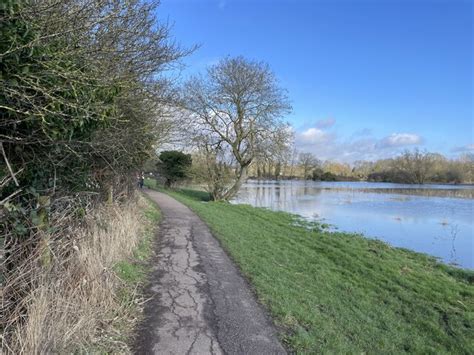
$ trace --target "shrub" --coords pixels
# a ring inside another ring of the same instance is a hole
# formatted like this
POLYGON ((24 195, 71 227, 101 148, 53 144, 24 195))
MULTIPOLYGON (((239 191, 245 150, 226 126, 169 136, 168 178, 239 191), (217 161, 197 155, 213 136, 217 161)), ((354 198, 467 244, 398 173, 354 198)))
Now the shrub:
POLYGON ((161 174, 166 178, 165 186, 170 187, 176 182, 187 177, 192 164, 192 159, 191 155, 183 153, 179 151, 163 151, 159 156, 160 162, 158 162, 158 169, 161 174))

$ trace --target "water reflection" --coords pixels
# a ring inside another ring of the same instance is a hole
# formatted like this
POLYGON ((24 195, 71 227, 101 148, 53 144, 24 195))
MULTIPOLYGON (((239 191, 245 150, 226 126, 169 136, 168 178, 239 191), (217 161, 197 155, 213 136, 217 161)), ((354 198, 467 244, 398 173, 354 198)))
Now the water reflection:
POLYGON ((342 183, 287 181, 249 181, 243 188, 234 202, 242 203, 295 213, 309 219, 318 219, 323 218, 325 222, 331 224, 344 231, 357 232, 386 241, 393 245, 431 254, 448 263, 458 264, 463 267, 474 268, 473 253, 473 241, 474 237, 473 222, 474 187, 470 186, 386 184, 382 183, 342 183))

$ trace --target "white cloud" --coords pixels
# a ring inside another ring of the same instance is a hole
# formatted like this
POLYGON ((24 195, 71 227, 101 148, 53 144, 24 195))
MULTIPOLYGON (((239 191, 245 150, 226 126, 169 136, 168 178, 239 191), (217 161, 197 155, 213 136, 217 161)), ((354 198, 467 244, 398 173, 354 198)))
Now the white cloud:
POLYGON ((323 130, 316 128, 313 127, 308 129, 301 133, 301 137, 305 142, 310 143, 315 143, 322 140, 323 139, 325 139, 327 135, 323 130))
POLYGON ((404 147, 417 144, 422 144, 423 140, 419 135, 412 133, 395 133, 381 139, 371 136, 369 131, 364 131, 364 134, 356 134, 351 135, 346 138, 337 136, 336 134, 315 127, 311 127, 299 133, 296 133, 296 146, 299 151, 310 152, 316 155, 319 159, 326 160, 332 160, 351 163, 358 160, 374 160, 388 158, 398 155, 404 147))
POLYGON ((392 133, 392 134, 382 139, 378 144, 379 148, 401 147, 405 146, 421 144, 423 139, 418 135, 413 133, 392 133))

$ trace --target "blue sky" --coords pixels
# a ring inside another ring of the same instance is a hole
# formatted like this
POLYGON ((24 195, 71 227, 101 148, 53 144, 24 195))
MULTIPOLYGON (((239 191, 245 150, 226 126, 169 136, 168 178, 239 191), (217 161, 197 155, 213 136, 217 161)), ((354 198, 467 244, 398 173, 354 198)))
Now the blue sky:
POLYGON ((172 33, 178 42, 185 46, 200 44, 200 48, 183 62, 188 66, 182 76, 204 71, 206 66, 217 62, 220 58, 239 55, 267 62, 289 93, 294 111, 287 118, 296 131, 296 143, 300 150, 313 152, 321 158, 350 162, 361 159, 374 159, 391 156, 404 149, 416 147, 442 153, 452 157, 464 152, 474 152, 473 111, 473 2, 465 0, 245 0, 162 0, 158 16, 173 25, 172 33))

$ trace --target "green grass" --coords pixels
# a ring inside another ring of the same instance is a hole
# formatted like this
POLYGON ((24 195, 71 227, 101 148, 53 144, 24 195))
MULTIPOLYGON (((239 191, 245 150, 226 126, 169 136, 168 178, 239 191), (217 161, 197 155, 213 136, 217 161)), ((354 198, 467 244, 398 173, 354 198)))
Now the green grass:
POLYGON ((153 244, 157 227, 161 217, 160 211, 151 200, 139 201, 147 206, 139 212, 144 215, 144 231, 139 243, 133 252, 132 256, 118 262, 114 265, 113 270, 117 277, 122 281, 117 289, 114 290, 117 303, 116 309, 112 310, 110 316, 112 320, 107 326, 113 330, 108 330, 94 343, 89 345, 84 349, 73 352, 76 354, 106 354, 127 353, 124 348, 123 344, 132 344, 134 335, 134 328, 137 323, 143 316, 141 303, 143 302, 143 287, 145 284, 151 268, 149 261, 153 252, 153 244))
POLYGON ((114 266, 114 270, 119 277, 127 284, 134 287, 135 285, 143 282, 146 278, 149 267, 147 262, 151 255, 155 228, 160 219, 160 212, 152 202, 147 201, 147 207, 143 212, 148 224, 145 229, 145 233, 142 239, 133 254, 133 258, 127 260, 123 260, 119 262, 114 266))
POLYGON ((300 353, 342 353, 395 354, 407 352, 421 354, 438 354, 442 353, 463 354, 474 353, 474 272, 443 265, 427 255, 391 247, 383 242, 352 234, 323 232, 295 224, 295 215, 242 205, 235 205, 219 202, 202 202, 209 199, 207 193, 185 190, 168 193, 194 210, 210 227, 221 243, 253 285, 261 302, 267 306, 282 331, 281 337, 291 350, 300 353))
POLYGON ((115 271, 120 278, 127 283, 135 285, 144 281, 146 277, 149 266, 146 262, 147 262, 151 255, 155 228, 161 217, 160 212, 152 202, 148 201, 148 207, 143 211, 149 225, 146 228, 145 234, 133 254, 133 258, 129 260, 123 260, 117 263, 114 268, 115 271))
POLYGON ((156 180, 151 178, 145 178, 144 182, 144 186, 153 189, 159 189, 159 185, 158 185, 156 180))
MULTIPOLYGON (((153 243, 157 225, 161 218, 160 212, 153 202, 146 200, 146 207, 143 211, 145 218, 145 225, 143 237, 130 258, 120 261, 114 265, 114 272, 122 281, 120 288, 116 291, 116 295, 120 308, 116 316, 117 320, 115 323, 116 333, 115 341, 128 343, 132 343, 133 329, 137 319, 142 319, 142 310, 137 301, 141 302, 143 297, 142 288, 146 281, 151 267, 149 261, 153 252, 153 243)), ((102 349, 93 349, 92 353, 116 353, 112 345, 108 344, 102 349)))

